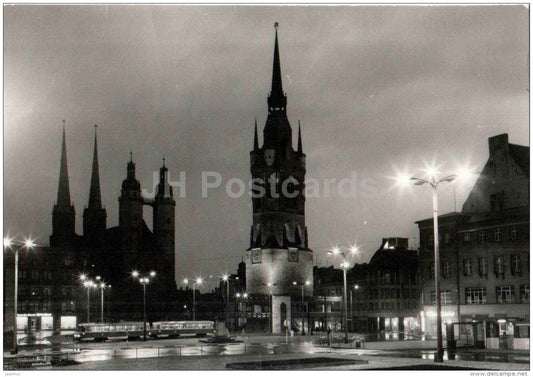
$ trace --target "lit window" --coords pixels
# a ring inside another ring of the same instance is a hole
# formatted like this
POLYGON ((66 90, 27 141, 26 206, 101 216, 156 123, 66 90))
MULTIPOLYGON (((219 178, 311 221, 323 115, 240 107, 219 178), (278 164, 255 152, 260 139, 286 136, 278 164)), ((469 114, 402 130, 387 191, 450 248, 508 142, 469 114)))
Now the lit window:
POLYGON ((494 241, 499 242, 502 240, 502 233, 501 228, 497 228, 494 233, 494 241))
POLYGON ((482 287, 483 288, 466 288, 465 291, 466 303, 469 304, 482 304, 486 303, 486 288, 482 287))
POLYGON ((442 267, 443 278, 447 278, 450 277, 451 273, 451 265, 449 261, 444 261, 442 267))
POLYGON ((520 302, 523 303, 529 303, 529 295, 530 297, 529 288, 529 284, 525 284, 527 285, 521 285, 520 288, 520 302))
POLYGON ((479 275, 483 277, 488 275, 488 258, 479 258, 479 275))
POLYGON ((514 274, 520 274, 521 272, 521 255, 519 254, 515 254, 511 255, 511 273, 514 274))
POLYGON ((471 233, 469 232, 465 232, 464 235, 464 242, 466 243, 470 243, 471 241, 471 233))
POLYGON ((495 264, 494 268, 495 270, 495 274, 498 276, 503 275, 505 271, 504 260, 503 256, 498 256, 496 257, 495 258, 495 264))
POLYGON ((463 266, 464 276, 472 276, 473 268, 471 259, 466 259, 464 260, 463 261, 463 266))
POLYGON ((496 289, 497 302, 501 304, 510 303, 514 303, 514 286, 497 286, 496 289))
POLYGON ((479 231, 479 243, 485 243, 487 240, 487 235, 485 231, 479 231))
MULTIPOLYGON (((451 290, 443 290, 445 291, 441 291, 440 296, 441 294, 441 305, 451 305, 452 303, 452 294, 451 290)), ((436 305, 435 291, 432 291, 431 294, 432 305, 436 305)))

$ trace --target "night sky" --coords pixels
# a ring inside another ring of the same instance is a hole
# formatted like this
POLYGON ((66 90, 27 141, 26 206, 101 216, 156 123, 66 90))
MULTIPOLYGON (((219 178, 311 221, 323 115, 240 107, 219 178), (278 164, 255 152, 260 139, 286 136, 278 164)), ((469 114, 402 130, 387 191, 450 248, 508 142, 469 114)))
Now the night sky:
MULTIPOLYGON (((428 187, 397 188, 391 178, 400 173, 420 174, 425 164, 437 163, 442 173, 452 173, 463 163, 480 172, 488 156, 488 137, 507 132, 511 143, 529 146, 528 9, 524 6, 212 6, 151 5, 4 5, 4 234, 15 236, 31 235, 45 245, 51 232, 52 210, 57 194, 62 124, 65 119, 71 196, 75 206, 77 232, 81 234, 83 210, 88 201, 94 129, 97 123, 102 197, 108 216, 108 226, 118 226, 118 199, 131 149, 142 187, 151 192, 153 177, 165 157, 171 180, 179 180, 179 171, 186 174, 186 198, 180 198, 176 188, 176 278, 213 275, 209 288, 223 272, 234 273, 249 244, 252 210, 250 197, 229 198, 223 185, 231 178, 250 180, 249 153, 253 145, 254 117, 260 129, 260 145, 267 114, 267 96, 271 85, 274 36, 274 22, 278 22, 283 87, 288 97, 287 113, 293 129, 294 148, 300 119, 304 151, 307 155, 307 177, 320 181, 320 195, 306 199, 306 217, 310 246, 315 252, 315 263, 324 266, 337 262, 325 254, 334 245, 358 244, 363 254, 353 262, 368 261, 384 236, 410 237, 411 246, 418 247, 416 221, 431 216, 431 193, 428 187), (220 171, 224 184, 201 198, 201 171, 220 171), (342 197, 334 183, 326 196, 323 179, 349 179, 355 174, 355 195, 342 197)), ((440 188, 440 213, 454 211, 453 184, 440 188)), ((473 182, 456 183, 457 208, 459 212, 473 182)), ((146 207, 145 218, 151 228, 151 211, 146 207)))

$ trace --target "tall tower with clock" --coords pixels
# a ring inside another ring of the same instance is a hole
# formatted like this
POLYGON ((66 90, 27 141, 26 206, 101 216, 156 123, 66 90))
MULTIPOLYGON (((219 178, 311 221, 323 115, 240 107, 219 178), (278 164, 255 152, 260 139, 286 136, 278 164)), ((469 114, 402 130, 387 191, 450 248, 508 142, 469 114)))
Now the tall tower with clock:
POLYGON ((305 207, 304 182, 306 170, 305 163, 306 156, 303 152, 300 125, 298 129, 297 149, 293 148, 292 129, 286 114, 287 97, 283 91, 278 40, 278 26, 276 22, 272 82, 271 92, 268 96, 268 114, 263 133, 263 146, 259 146, 256 120, 253 149, 250 153, 252 178, 255 186, 252 197, 253 205, 253 223, 250 234, 250 246, 246 253, 246 289, 252 297, 259 295, 272 298, 265 309, 270 316, 272 333, 280 333, 288 322, 298 321, 300 325, 307 321, 301 304, 305 296, 311 296, 313 291, 312 268, 312 251, 308 246, 308 236, 305 221, 305 207))

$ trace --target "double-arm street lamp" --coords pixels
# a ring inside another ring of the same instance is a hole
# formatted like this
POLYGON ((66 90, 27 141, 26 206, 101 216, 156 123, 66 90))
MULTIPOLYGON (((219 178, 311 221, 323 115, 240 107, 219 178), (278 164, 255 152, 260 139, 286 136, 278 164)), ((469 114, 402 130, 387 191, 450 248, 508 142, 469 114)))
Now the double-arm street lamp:
POLYGON ((151 271, 149 274, 145 276, 141 276, 138 271, 133 271, 132 274, 133 277, 138 279, 140 284, 143 286, 143 336, 143 340, 146 341, 147 335, 147 331, 146 308, 146 285, 149 284, 151 278, 153 278, 157 275, 155 271, 151 271))
POLYGON ((96 287, 97 285, 92 280, 88 279, 87 275, 83 274, 80 275, 80 281, 81 279, 83 285, 87 290, 87 323, 91 322, 90 321, 90 289, 96 287))
POLYGON ((437 323, 437 352, 434 359, 435 362, 443 362, 443 354, 442 327, 441 308, 440 285, 440 272, 439 249, 438 213, 438 205, 437 188, 440 183, 447 182, 451 182, 456 178, 455 174, 439 179, 435 177, 437 169, 431 168, 427 170, 428 175, 427 179, 412 177, 409 179, 414 182, 415 185, 421 185, 428 184, 432 189, 433 213, 434 253, 435 287, 437 323))
POLYGON ((442 183, 451 182, 457 179, 466 180, 470 179, 474 174, 471 169, 464 167, 457 169, 458 174, 448 175, 440 179, 436 177, 439 172, 434 166, 429 166, 424 170, 426 174, 424 178, 410 177, 405 175, 397 178, 398 184, 406 186, 408 182, 412 182, 418 186, 428 184, 432 189, 433 215, 433 232, 434 254, 434 268, 436 307, 437 335, 437 352, 434 359, 435 362, 443 362, 442 328, 441 307, 440 284, 439 242, 438 219, 438 205, 437 188, 442 183))
POLYGON ((302 316, 302 335, 305 335, 305 327, 304 325, 305 321, 304 310, 305 306, 304 299, 304 290, 305 286, 307 286, 311 284, 309 281, 300 282, 300 283, 293 281, 292 285, 300 285, 301 287, 301 302, 302 308, 301 312, 302 316))
POLYGON ((100 288, 101 294, 101 318, 100 320, 103 324, 104 320, 104 289, 109 288, 111 288, 111 285, 107 285, 104 281, 103 282, 100 276, 96 276, 97 283, 97 287, 100 288))
MULTIPOLYGON (((203 279, 200 277, 199 277, 194 280, 192 284, 193 296, 193 309, 192 307, 193 313, 193 321, 195 321, 196 308, 195 293, 196 287, 201 285, 203 283, 203 279)), ((189 281, 186 277, 183 281, 186 286, 189 282, 189 281)))
POLYGON ((19 251, 25 248, 28 250, 36 246, 33 240, 27 239, 23 242, 16 242, 11 239, 7 237, 4 240, 4 250, 10 249, 14 251, 14 255, 15 259, 14 264, 14 298, 13 321, 13 347, 12 354, 18 354, 17 331, 17 319, 18 297, 18 271, 19 251))
POLYGON ((345 335, 344 338, 345 343, 348 343, 347 315, 347 279, 346 275, 350 265, 347 259, 348 255, 358 255, 358 247, 354 245, 349 248, 348 252, 343 251, 338 247, 333 247, 328 253, 338 256, 342 256, 342 261, 340 265, 343 271, 343 309, 344 313, 343 318, 343 323, 345 335))

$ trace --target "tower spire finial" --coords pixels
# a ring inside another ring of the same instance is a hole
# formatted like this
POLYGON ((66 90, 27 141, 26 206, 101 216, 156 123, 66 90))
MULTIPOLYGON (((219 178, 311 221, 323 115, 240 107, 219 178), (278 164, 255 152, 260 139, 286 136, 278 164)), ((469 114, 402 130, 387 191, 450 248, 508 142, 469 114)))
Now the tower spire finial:
POLYGON ((133 154, 131 148, 130 150, 130 162, 133 162, 132 157, 133 154))
POLYGON ((93 159, 91 178, 91 182, 89 199, 88 208, 93 209, 102 209, 100 185, 99 178, 98 148, 97 145, 97 125, 95 124, 94 150, 93 159))
POLYGON ((302 143, 301 132, 300 120, 298 120, 298 153, 302 153, 303 151, 302 143))
POLYGON ((57 202, 58 207, 67 207, 71 206, 69 185, 68 171, 67 158, 66 145, 65 124, 65 120, 63 120, 62 148, 61 153, 60 171, 59 180, 57 202))
POLYGON ((277 22, 274 24, 275 30, 275 38, 274 55, 273 62, 272 85, 271 92, 268 98, 268 104, 270 110, 279 110, 284 111, 286 106, 286 102, 287 100, 284 94, 282 86, 282 80, 280 64, 280 59, 278 41, 278 29, 279 25, 277 22))

